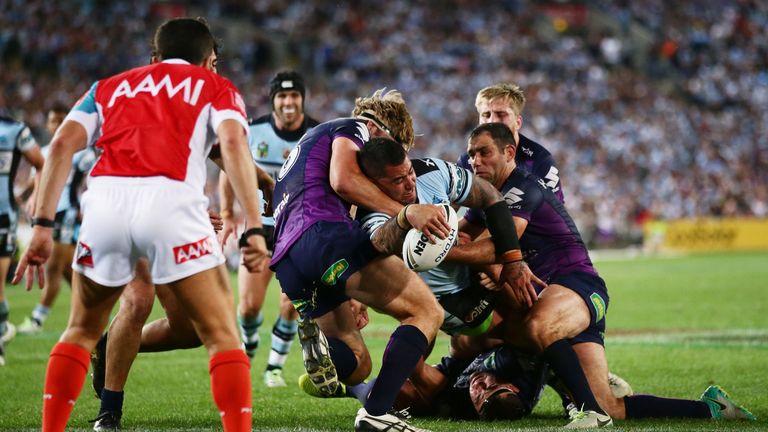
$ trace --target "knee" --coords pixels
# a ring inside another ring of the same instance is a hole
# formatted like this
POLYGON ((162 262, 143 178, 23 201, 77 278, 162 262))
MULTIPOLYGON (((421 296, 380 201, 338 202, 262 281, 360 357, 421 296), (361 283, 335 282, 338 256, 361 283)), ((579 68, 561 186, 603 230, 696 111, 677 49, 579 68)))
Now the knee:
POLYGON ((149 296, 135 295, 135 293, 129 293, 129 295, 125 295, 121 297, 120 304, 119 314, 131 321, 143 324, 150 315, 154 301, 154 296, 149 296))
POLYGON ((535 313, 531 313, 524 321, 523 325, 525 334, 532 344, 535 349, 540 352, 556 341, 562 339, 559 335, 556 324, 541 314, 535 313))

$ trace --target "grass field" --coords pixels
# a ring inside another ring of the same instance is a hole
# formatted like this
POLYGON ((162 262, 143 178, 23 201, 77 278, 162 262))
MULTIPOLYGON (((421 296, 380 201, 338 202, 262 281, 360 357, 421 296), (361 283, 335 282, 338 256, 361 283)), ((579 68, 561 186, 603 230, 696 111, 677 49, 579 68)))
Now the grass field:
MULTIPOLYGON (((768 253, 744 253, 597 262, 597 267, 608 284, 611 297, 606 345, 611 370, 629 380, 636 392, 696 399, 709 384, 718 383, 759 418, 757 423, 668 420, 617 422, 616 426, 624 430, 662 431, 671 430, 768 430, 768 253)), ((206 354, 202 349, 142 355, 136 361, 126 391, 123 424, 125 430, 220 430, 220 423, 210 396, 206 354)), ((267 390, 260 379, 268 354, 269 333, 275 314, 277 291, 272 286, 261 334, 263 343, 253 366, 254 430, 351 430, 358 403, 350 399, 321 400, 305 396, 297 386, 267 390)), ((0 368, 0 430, 39 430, 43 377, 48 353, 66 323, 68 296, 60 299, 42 333, 31 336, 19 336, 8 345, 7 366, 0 368)), ((556 429, 565 424, 559 402, 549 389, 531 417, 517 422, 471 423, 429 419, 415 419, 414 424, 435 430, 462 431, 556 429)), ((94 418, 99 408, 88 379, 69 423, 71 430, 90 430, 88 419, 94 418)), ((375 361, 380 358, 394 321, 377 315, 364 333, 375 361)), ((17 285, 7 288, 12 322, 19 323, 37 302, 38 292, 27 293, 17 285)), ((301 355, 296 344, 286 367, 286 375, 292 381, 302 372, 301 355)), ((444 337, 437 343, 436 354, 447 345, 444 337)), ((152 317, 160 316, 162 310, 157 304, 152 317)))

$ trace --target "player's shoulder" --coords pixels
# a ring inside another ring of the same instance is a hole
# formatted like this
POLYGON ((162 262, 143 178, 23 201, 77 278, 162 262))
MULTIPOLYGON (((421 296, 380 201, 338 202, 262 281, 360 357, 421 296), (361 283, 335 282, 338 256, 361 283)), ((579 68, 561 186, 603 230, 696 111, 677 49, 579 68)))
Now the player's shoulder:
POLYGON ((544 146, 520 133, 519 135, 520 139, 518 145, 518 152, 530 159, 550 158, 552 157, 551 152, 544 147, 544 146))
POLYGON ((415 159, 411 159, 412 166, 417 177, 420 176, 425 175, 431 172, 438 171, 443 167, 447 165, 446 162, 439 159, 431 158, 417 158, 415 159))
POLYGON ((249 125, 253 127, 253 126, 257 126, 266 124, 270 124, 271 114, 266 114, 255 118, 251 118, 249 121, 249 125))
POLYGON ((7 116, 0 114, 0 123, 17 125, 24 124, 20 122, 8 116, 7 116))
POLYGON ((320 123, 319 121, 312 117, 305 114, 305 118, 304 125, 305 129, 308 129, 313 128, 319 125, 320 123))

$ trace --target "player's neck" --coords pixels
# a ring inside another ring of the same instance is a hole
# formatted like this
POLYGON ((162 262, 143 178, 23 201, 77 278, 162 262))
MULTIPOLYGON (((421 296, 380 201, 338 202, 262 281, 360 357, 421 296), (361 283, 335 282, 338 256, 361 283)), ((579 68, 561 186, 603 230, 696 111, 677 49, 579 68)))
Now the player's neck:
POLYGON ((275 125, 277 129, 283 131, 292 132, 300 129, 304 122, 305 116, 303 113, 294 121, 290 123, 283 122, 273 111, 272 115, 275 125))

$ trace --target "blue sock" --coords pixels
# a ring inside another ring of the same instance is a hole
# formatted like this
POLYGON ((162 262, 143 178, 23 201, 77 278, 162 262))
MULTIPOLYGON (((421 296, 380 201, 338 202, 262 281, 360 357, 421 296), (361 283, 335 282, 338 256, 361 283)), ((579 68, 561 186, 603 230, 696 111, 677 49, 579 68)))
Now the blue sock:
POLYGON ((5 334, 7 327, 7 322, 9 315, 9 306, 7 301, 3 300, 0 304, 0 335, 5 334))
POLYGON ((41 304, 37 304, 31 314, 31 318, 35 320, 37 323, 42 325, 47 318, 50 312, 50 308, 46 307, 41 304))
POLYGON ((260 340, 258 331, 263 322, 263 314, 261 312, 254 318, 245 318, 239 315, 238 320, 242 339, 246 347, 246 351, 251 351, 251 356, 258 347, 260 340))
POLYGON ((298 328, 298 320, 286 320, 279 316, 273 327, 271 341, 271 349, 268 360, 267 371, 275 369, 281 369, 285 364, 298 328))
POLYGON ((105 389, 103 389, 101 395, 101 399, 100 414, 107 411, 116 412, 122 415, 122 410, 124 395, 123 391, 116 392, 105 389))
POLYGON ((628 419, 657 418, 711 418, 712 416, 709 406, 705 402, 696 400, 688 400, 665 398, 649 395, 633 395, 624 397, 626 417, 628 419))
POLYGON ((564 339, 560 339, 544 349, 543 356, 562 383, 570 393, 576 406, 581 409, 595 411, 599 413, 605 414, 604 410, 600 407, 593 394, 575 351, 569 342, 564 339))
POLYGON ((359 400, 361 404, 365 404, 367 400, 369 394, 377 378, 373 378, 367 382, 352 386, 346 386, 346 391, 347 395, 355 398, 359 400))
POLYGON ((428 341, 425 335, 416 327, 409 325, 401 325, 393 333, 385 350, 379 375, 375 382, 368 398, 365 404, 365 408, 368 413, 375 416, 382 415, 391 410, 400 389, 410 375, 428 347, 428 341))
POLYGON ((344 342, 337 338, 331 337, 327 338, 330 350, 330 354, 333 362, 336 369, 339 380, 343 380, 350 376, 354 372, 358 365, 357 359, 353 351, 344 342))

